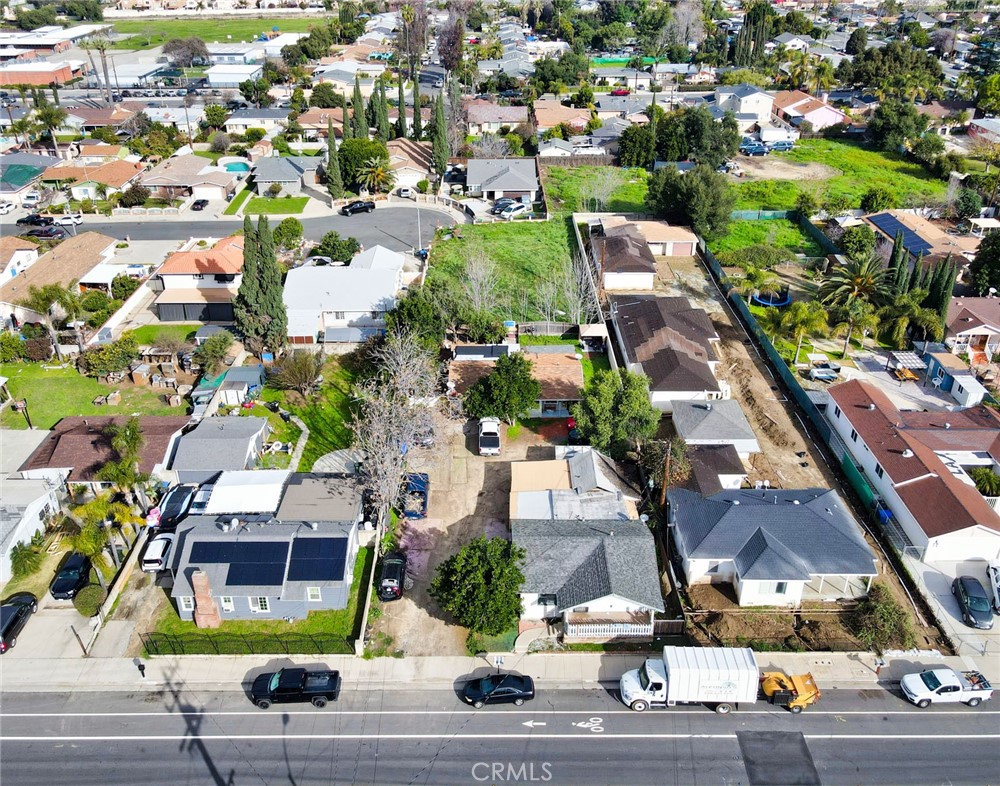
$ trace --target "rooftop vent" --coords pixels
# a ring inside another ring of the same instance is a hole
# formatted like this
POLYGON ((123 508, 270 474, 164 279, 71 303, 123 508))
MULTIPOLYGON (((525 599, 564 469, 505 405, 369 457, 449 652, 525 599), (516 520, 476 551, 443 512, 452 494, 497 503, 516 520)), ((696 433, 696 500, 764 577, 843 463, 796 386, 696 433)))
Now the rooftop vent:
POLYGON ((318 522, 311 522, 309 525, 312 531, 317 531, 319 527, 318 522))
POLYGON ((905 458, 909 458, 914 456, 914 452, 910 449, 908 448, 903 450, 902 455, 905 458))
POLYGON ((794 505, 799 505, 801 504, 800 500, 796 499, 792 501, 793 506, 794 505))
POLYGON ((868 408, 869 411, 875 411, 877 406, 873 403, 869 403, 868 408))
POLYGON ((953 425, 949 422, 945 422, 944 424, 944 428, 946 429, 950 429, 952 426, 953 425))

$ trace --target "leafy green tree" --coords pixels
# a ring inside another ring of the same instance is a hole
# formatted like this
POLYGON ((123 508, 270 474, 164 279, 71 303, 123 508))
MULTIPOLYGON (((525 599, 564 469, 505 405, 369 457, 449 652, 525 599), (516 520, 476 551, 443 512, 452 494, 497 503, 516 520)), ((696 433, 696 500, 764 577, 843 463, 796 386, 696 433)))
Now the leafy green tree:
POLYGON ((390 123, 388 112, 388 104, 385 87, 385 81, 380 79, 378 82, 378 111, 376 127, 377 127, 379 136, 383 141, 387 142, 393 138, 392 127, 390 123))
POLYGON ((1000 114, 1000 74, 994 74, 983 79, 980 83, 976 98, 977 108, 988 115, 993 115, 1000 114))
POLYGON ((261 316, 258 307, 261 298, 260 283, 260 265, 259 248, 256 242, 256 231, 249 216, 245 216, 243 225, 244 241, 243 255, 244 259, 242 270, 241 283, 233 303, 234 309, 234 322, 237 329, 244 336, 260 336, 263 330, 261 316))
POLYGON ((360 243, 353 237, 342 238, 338 232, 332 230, 325 233, 319 244, 311 250, 310 256, 325 256, 335 261, 346 262, 350 261, 361 249, 360 243))
POLYGON ((334 201, 344 197, 344 189, 337 147, 337 143, 332 121, 328 121, 327 130, 327 157, 324 169, 324 175, 328 192, 334 201))
POLYGON ((892 209, 896 207, 895 195, 888 189, 881 187, 874 187, 866 191, 861 200, 860 207, 866 213, 876 213, 892 209))
POLYGON ((243 81, 239 84, 239 88, 240 93, 247 102, 253 104, 258 107, 264 108, 268 107, 273 103, 273 99, 269 93, 271 86, 270 82, 263 78, 257 78, 243 81))
POLYGON ((992 497, 1000 497, 1000 476, 990 467, 972 467, 969 472, 970 476, 975 483, 977 489, 983 496, 992 497))
POLYGON ((367 161, 374 159, 388 161, 389 157, 385 142, 379 139, 369 140, 366 135, 364 138, 353 138, 344 140, 338 148, 338 158, 343 183, 355 190, 362 186, 360 174, 367 161))
POLYGON ((807 337, 825 334, 828 330, 827 314, 825 309, 815 300, 808 301, 795 301, 785 310, 784 319, 785 326, 796 343, 796 349, 793 359, 793 365, 797 364, 803 341, 807 337))
POLYGON ((846 54, 854 56, 862 53, 867 49, 868 43, 868 37, 867 30, 864 26, 860 26, 852 32, 847 41, 845 49, 846 54))
POLYGON ((119 200, 118 204, 123 207, 138 207, 144 205, 146 201, 150 198, 151 192, 146 187, 142 186, 137 183, 133 183, 130 187, 120 194, 119 200))
POLYGON ((463 404, 464 411, 471 417, 499 417, 512 425, 518 417, 535 407, 541 394, 541 386, 531 375, 532 362, 521 352, 499 357, 493 370, 488 376, 477 381, 464 395, 463 404))
POLYGON ((405 297, 397 301, 396 307, 386 315, 387 330, 394 333, 412 332, 423 347, 434 352, 439 350, 446 329, 451 321, 451 315, 458 312, 458 308, 447 286, 436 285, 432 282, 423 286, 410 288, 405 297))
POLYGON ((954 206, 955 215, 960 221, 979 216, 983 207, 983 200, 975 190, 968 188, 962 188, 957 195, 954 206))
POLYGON ((519 591, 525 579, 521 569, 525 556, 524 551, 505 539, 481 536, 439 565, 430 586, 430 595, 463 626, 476 634, 497 635, 514 627, 517 623, 522 609, 519 591))
POLYGON ((580 402, 572 406, 571 411, 581 435, 596 449, 621 455, 633 445, 640 445, 655 434, 660 420, 660 414, 651 406, 648 377, 623 370, 616 371, 598 370, 584 389, 580 402))
POLYGON ((818 211, 819 205, 815 196, 812 192, 803 190, 797 194, 795 204, 795 209, 803 216, 808 219, 818 211))
POLYGON ((118 340, 97 346, 84 352, 79 361, 80 368, 88 375, 96 377, 105 376, 112 372, 126 371, 138 356, 138 342, 130 331, 121 336, 118 340))
POLYGON ((862 337, 862 347, 864 336, 873 334, 880 328, 880 322, 873 306, 865 300, 857 299, 849 301, 846 305, 831 311, 836 322, 833 327, 832 335, 844 337, 843 357, 847 359, 852 337, 856 331, 861 331, 862 337))
POLYGON ((782 285, 782 279, 771 270, 759 267, 744 262, 741 273, 724 277, 723 283, 739 294, 745 297, 762 294, 771 294, 779 291, 782 285))
POLYGON ((926 290, 917 289, 897 296, 876 312, 880 322, 882 338, 896 349, 906 349, 907 336, 911 327, 919 328, 924 336, 936 341, 943 335, 943 327, 939 316, 935 310, 920 306, 928 294, 926 290))
POLYGON ((300 220, 293 217, 284 218, 273 230, 273 237, 275 245, 281 249, 287 250, 298 246, 302 239, 303 235, 303 226, 300 220))
POLYGON ((268 379, 268 384, 280 390, 294 390, 304 397, 314 389, 321 374, 326 360, 323 354, 306 350, 294 350, 284 356, 271 373, 268 379))
POLYGON ((346 109, 346 100, 343 95, 337 92, 331 83, 326 82, 322 82, 312 87, 312 92, 309 98, 309 104, 311 107, 324 108, 333 108, 342 107, 346 109))
POLYGON ((903 232, 899 230, 895 237, 887 271, 887 277, 891 277, 890 292, 894 295, 908 291, 909 277, 909 254, 905 246, 903 232))
POLYGON ((11 576, 15 579, 27 576, 37 571, 44 560, 44 554, 30 543, 19 542, 11 549, 10 560, 11 576))
POLYGON ((277 353, 287 341, 287 311, 283 299, 282 270, 277 260, 272 233, 266 216, 260 216, 255 239, 259 246, 260 270, 260 286, 261 298, 258 304, 258 308, 262 315, 263 332, 260 338, 260 346, 256 346, 253 340, 250 343, 251 348, 258 352, 265 348, 277 353))
POLYGON ((448 142, 443 93, 439 93, 435 104, 434 127, 434 133, 432 145, 432 153, 435 170, 439 176, 443 176, 446 170, 450 152, 448 142))
MULTIPOLYGON (((623 130, 619 139, 618 156, 621 166, 627 168, 637 168, 650 169, 653 164, 653 137, 647 125, 633 124, 623 130)), ((669 160, 679 160, 674 157, 669 160)))
POLYGON ((982 241, 974 259, 970 266, 971 285, 978 295, 987 296, 991 287, 1000 293, 1000 233, 990 233, 982 241))
POLYGON ((224 126, 229 114, 226 108, 218 104, 208 104, 204 110, 204 122, 209 128, 218 129, 224 126))
POLYGON ((821 285, 818 293, 820 301, 831 308, 845 308, 852 302, 858 300, 866 302, 875 307, 881 306, 888 301, 890 292, 887 271, 883 266, 882 260, 875 251, 861 258, 849 258, 845 264, 836 267, 828 275, 821 285))
POLYGON ((710 240, 723 235, 728 231, 736 197, 725 176, 704 164, 700 164, 683 175, 675 169, 666 168, 655 173, 650 179, 646 203, 652 212, 672 223, 688 223, 697 234, 710 240))
POLYGON ((342 128, 343 140, 347 140, 353 137, 353 124, 350 117, 346 103, 342 107, 342 128))
POLYGON ((875 248, 876 238, 873 230, 867 224, 848 227, 844 232, 840 241, 840 247, 849 258, 861 258, 867 255, 875 248))
POLYGON ((57 106, 46 104, 39 108, 35 113, 36 120, 39 124, 49 135, 58 158, 60 154, 60 150, 57 137, 59 130, 63 128, 68 117, 67 111, 57 106))
POLYGON ((940 136, 935 133, 928 133, 915 140, 911 145, 910 151, 914 158, 921 162, 926 166, 931 167, 946 150, 944 141, 940 136))
POLYGON ((912 102, 892 99, 881 102, 868 124, 867 135, 869 140, 877 149, 885 151, 895 151, 922 136, 927 129, 928 121, 927 116, 920 114, 912 102))
MULTIPOLYGON (((195 349, 194 356, 209 375, 215 375, 220 371, 235 339, 228 331, 222 331, 211 336, 195 349)), ((247 336, 248 341, 259 341, 256 337, 247 336)))

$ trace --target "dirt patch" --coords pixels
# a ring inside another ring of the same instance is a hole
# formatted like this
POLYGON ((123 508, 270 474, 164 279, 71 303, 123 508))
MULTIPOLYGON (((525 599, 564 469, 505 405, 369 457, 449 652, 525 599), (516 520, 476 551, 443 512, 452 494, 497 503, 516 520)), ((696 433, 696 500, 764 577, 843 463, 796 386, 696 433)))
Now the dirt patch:
POLYGON ((794 162, 784 158, 773 155, 758 157, 740 156, 738 160, 741 168, 744 172, 743 180, 758 180, 762 179, 806 181, 826 180, 841 175, 841 171, 824 164, 813 162, 794 162))
POLYGON ((124 657, 135 657, 143 654, 143 645, 139 634, 153 630, 164 609, 170 604, 166 592, 156 584, 151 574, 135 571, 129 580, 111 617, 112 620, 131 621, 136 623, 124 657))

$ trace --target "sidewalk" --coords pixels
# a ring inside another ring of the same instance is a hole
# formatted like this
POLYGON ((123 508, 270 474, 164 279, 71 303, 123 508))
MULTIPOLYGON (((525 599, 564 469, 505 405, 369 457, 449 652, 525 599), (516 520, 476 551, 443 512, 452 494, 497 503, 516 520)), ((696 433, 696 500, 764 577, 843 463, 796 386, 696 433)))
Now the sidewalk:
MULTIPOLYGON (((145 678, 138 673, 138 660, 115 658, 5 660, 0 671, 0 690, 7 692, 37 692, 41 685, 48 691, 160 691, 164 689, 215 691, 241 691, 244 682, 261 672, 293 664, 323 664, 341 672, 345 691, 366 690, 381 686, 403 687, 414 690, 447 689, 474 672, 483 675, 494 667, 493 657, 434 657, 361 659, 351 656, 260 656, 165 656, 145 660, 145 678)), ((928 653, 890 659, 878 676, 871 653, 757 653, 758 663, 762 670, 780 669, 788 673, 811 672, 822 689, 862 689, 895 684, 905 673, 944 666, 962 670, 976 667, 969 658, 943 657, 928 653)), ((530 674, 543 689, 600 689, 614 687, 623 673, 642 664, 645 656, 597 653, 544 653, 525 655, 505 654, 503 668, 530 674)))

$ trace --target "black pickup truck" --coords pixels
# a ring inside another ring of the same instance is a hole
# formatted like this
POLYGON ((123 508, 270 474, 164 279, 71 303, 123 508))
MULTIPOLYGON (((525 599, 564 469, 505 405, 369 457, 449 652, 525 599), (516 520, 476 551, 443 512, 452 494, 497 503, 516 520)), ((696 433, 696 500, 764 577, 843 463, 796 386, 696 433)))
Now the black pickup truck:
POLYGON ((341 679, 338 671, 308 671, 302 668, 286 668, 277 672, 261 674, 254 681, 251 691, 251 700, 261 709, 268 709, 273 703, 287 703, 310 702, 317 708, 325 707, 329 701, 337 701, 341 687, 341 679))

